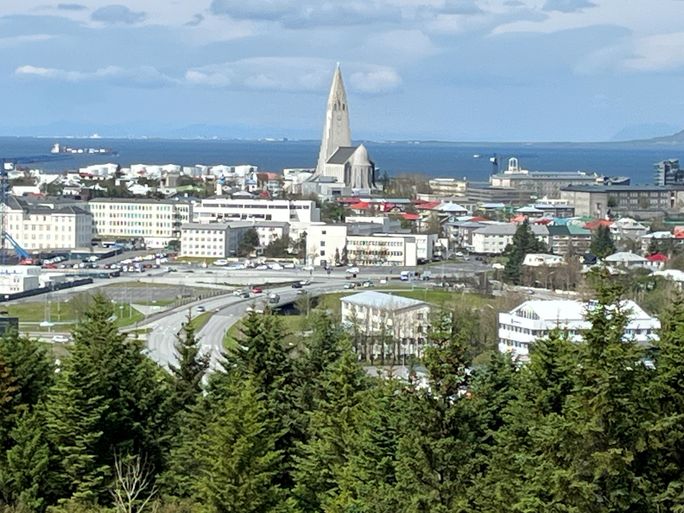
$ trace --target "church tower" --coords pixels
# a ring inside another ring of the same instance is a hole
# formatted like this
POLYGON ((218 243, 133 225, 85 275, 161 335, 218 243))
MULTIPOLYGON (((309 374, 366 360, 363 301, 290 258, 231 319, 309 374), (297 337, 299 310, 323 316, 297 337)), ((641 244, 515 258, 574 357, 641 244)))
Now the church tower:
POLYGON ((338 62, 334 75, 327 104, 326 115, 319 156, 316 171, 316 175, 320 175, 325 174, 325 165, 329 158, 341 147, 351 147, 351 136, 347 100, 341 73, 340 67, 338 62))

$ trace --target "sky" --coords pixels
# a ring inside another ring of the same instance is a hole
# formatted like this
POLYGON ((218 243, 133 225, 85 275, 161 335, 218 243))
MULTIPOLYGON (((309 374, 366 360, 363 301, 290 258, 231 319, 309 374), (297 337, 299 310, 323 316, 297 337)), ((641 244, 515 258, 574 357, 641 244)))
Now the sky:
POLYGON ((483 141, 602 141, 663 135, 684 129, 684 0, 114 0, 62 0, 1 0, 0 5, 0 97, 2 101, 1 135, 72 135, 193 137, 214 135, 235 138, 320 138, 326 99, 335 64, 340 62, 348 94, 353 139, 483 141))

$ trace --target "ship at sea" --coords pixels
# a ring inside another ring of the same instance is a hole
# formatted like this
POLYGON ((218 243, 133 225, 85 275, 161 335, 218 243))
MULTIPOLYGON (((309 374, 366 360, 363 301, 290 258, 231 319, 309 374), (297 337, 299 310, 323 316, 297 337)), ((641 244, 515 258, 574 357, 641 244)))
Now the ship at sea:
POLYGON ((49 152, 54 155, 58 154, 77 155, 118 155, 118 152, 110 148, 84 147, 86 148, 68 146, 55 143, 49 152))

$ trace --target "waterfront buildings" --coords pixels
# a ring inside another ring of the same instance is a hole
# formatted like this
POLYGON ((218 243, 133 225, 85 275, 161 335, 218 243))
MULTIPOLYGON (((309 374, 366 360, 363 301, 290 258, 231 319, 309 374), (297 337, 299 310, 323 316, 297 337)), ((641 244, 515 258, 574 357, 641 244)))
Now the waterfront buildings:
POLYGON ((140 199, 106 198, 99 198, 90 201, 88 205, 93 217, 93 235, 99 238, 106 239, 112 238, 143 239, 146 245, 151 248, 163 248, 172 240, 180 240, 182 224, 190 222, 192 218, 192 205, 190 201, 174 200, 140 199))
MULTIPOLYGON (((596 304, 570 300, 531 300, 523 303, 509 312, 500 313, 498 330, 499 348, 500 352, 509 352, 525 362, 529 357, 530 348, 536 340, 548 336, 553 329, 559 329, 565 332, 571 341, 578 342, 583 341, 583 332, 591 327, 586 318, 587 314, 596 304)), ((647 344, 657 339, 657 333, 660 328, 659 320, 649 315, 630 299, 619 304, 622 310, 628 313, 628 322, 625 328, 624 336, 625 340, 633 340, 639 343, 647 344)))
POLYGON ((367 291, 341 298, 341 309, 342 325, 351 332, 371 338, 372 342, 372 357, 385 356, 390 355, 395 357, 416 356, 421 356, 424 348, 429 327, 430 308, 427 303, 417 300, 374 291, 367 291))
POLYGON ((654 183, 661 186, 670 185, 684 185, 684 169, 680 169, 679 159, 667 159, 654 164, 655 172, 655 178, 654 183))
POLYGON ((494 187, 529 191, 536 198, 544 197, 553 199, 559 198, 561 189, 570 185, 591 185, 604 183, 604 177, 595 173, 588 173, 580 171, 574 172, 546 172, 530 171, 520 167, 518 159, 514 157, 509 160, 507 170, 490 176, 490 184, 494 187))
POLYGON ((19 293, 38 288, 40 285, 40 268, 36 266, 10 265, 0 265, 0 294, 10 294, 19 293))
POLYGON ((609 215, 617 216, 622 215, 638 215, 646 217, 662 216, 675 209, 677 193, 673 188, 666 186, 631 186, 609 185, 572 185, 561 189, 561 199, 575 206, 575 214, 579 216, 592 216, 600 218, 604 218, 609 215))

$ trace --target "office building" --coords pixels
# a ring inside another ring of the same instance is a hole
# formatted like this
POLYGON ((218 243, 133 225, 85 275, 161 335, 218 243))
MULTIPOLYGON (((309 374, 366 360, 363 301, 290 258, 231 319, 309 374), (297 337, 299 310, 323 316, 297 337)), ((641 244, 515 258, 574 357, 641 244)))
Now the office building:
POLYGON ((320 221, 320 211, 313 200, 287 200, 279 199, 275 200, 247 198, 232 198, 216 197, 203 200, 193 208, 193 221, 201 223, 239 221, 265 221, 311 223, 320 221))

